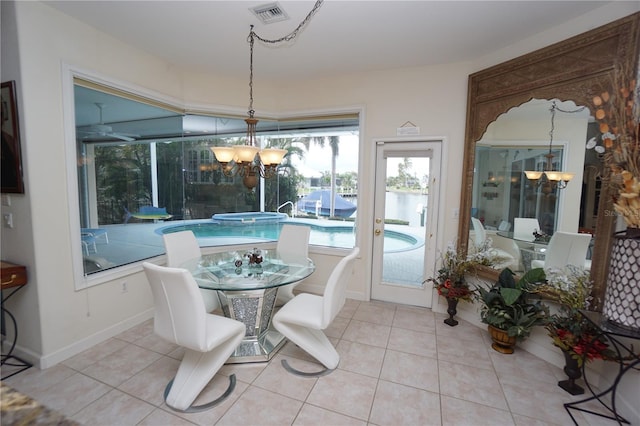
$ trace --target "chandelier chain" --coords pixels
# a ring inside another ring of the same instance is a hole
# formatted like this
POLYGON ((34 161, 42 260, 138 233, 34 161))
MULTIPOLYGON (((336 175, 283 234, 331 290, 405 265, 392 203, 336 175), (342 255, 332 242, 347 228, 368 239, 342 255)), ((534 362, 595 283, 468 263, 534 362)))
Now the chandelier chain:
POLYGON ((253 30, 253 26, 252 24, 249 37, 249 41, 254 38, 259 40, 265 43, 271 44, 275 44, 287 41, 293 40, 298 34, 301 29, 310 21, 313 16, 322 5, 324 0, 317 0, 313 8, 299 25, 290 33, 280 38, 276 39, 269 39, 263 38, 256 34, 253 30))
POLYGON ((550 145, 550 152, 552 146, 553 140, 553 136, 555 128, 555 117, 556 111, 564 113, 578 113, 583 111, 588 107, 583 106, 574 110, 565 110, 558 107, 556 101, 553 101, 550 109, 551 113, 551 126, 549 134, 550 140, 549 147, 550 145))
POLYGON ((290 41, 296 38, 301 29, 310 21, 313 16, 319 9, 323 3, 324 0, 317 0, 314 6, 301 23, 290 33, 278 39, 267 39, 260 36, 253 31, 254 25, 250 25, 250 31, 247 40, 250 46, 250 63, 249 94, 250 94, 248 115, 253 119, 255 112, 253 108, 253 56, 254 44, 256 39, 267 44, 276 44, 290 41))

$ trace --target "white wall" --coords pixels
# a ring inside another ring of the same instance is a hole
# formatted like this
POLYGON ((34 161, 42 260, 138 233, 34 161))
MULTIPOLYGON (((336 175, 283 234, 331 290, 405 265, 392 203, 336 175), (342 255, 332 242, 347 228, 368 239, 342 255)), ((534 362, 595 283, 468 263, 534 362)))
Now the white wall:
MULTIPOLYGON (((62 108, 62 65, 66 64, 151 90, 189 105, 218 105, 244 112, 246 108, 246 81, 192 73, 141 52, 39 3, 2 1, 2 80, 17 80, 26 184, 26 195, 10 195, 11 206, 2 206, 3 211, 11 211, 16 219, 16 228, 2 230, 2 258, 27 265, 30 277, 29 284, 9 304, 20 325, 19 351, 46 368, 150 315, 151 299, 143 274, 137 269, 129 276, 81 291, 74 290, 71 250, 71 236, 62 108), (120 288, 121 279, 127 279, 129 292, 122 295, 120 288)), ((395 129, 408 120, 420 127, 423 136, 446 136, 442 172, 444 217, 440 219, 445 242, 455 240, 458 225, 451 213, 459 204, 468 74, 637 11, 638 6, 629 2, 616 2, 605 9, 474 62, 365 73, 260 88, 260 97, 256 97, 255 108, 278 114, 307 110, 342 108, 363 108, 364 118, 361 180, 370 181, 373 176, 373 138, 395 137, 395 129)), ((370 243, 373 190, 364 186, 359 201, 365 229, 361 246, 367 247, 370 243)), ((367 273, 363 273, 356 290, 367 288, 367 273)), ((368 252, 364 251, 361 270, 368 270, 368 252)), ((433 308, 444 312, 443 304, 433 308)))

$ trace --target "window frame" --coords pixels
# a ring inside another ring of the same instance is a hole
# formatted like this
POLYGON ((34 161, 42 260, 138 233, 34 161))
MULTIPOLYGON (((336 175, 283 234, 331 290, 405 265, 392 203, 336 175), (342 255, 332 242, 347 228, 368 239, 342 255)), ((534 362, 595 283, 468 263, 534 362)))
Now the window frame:
MULTIPOLYGON (((65 152, 67 163, 67 190, 69 210, 69 230, 75 291, 79 291, 90 287, 122 278, 140 272, 142 262, 147 261, 162 264, 165 259, 164 254, 152 258, 135 261, 88 275, 84 273, 83 258, 83 250, 81 241, 80 196, 80 190, 78 182, 77 159, 74 88, 78 78, 84 82, 93 82, 98 86, 113 89, 115 95, 125 94, 130 95, 132 100, 157 101, 156 105, 169 106, 175 111, 179 111, 183 114, 193 114, 180 101, 135 85, 119 81, 63 63, 63 76, 62 87, 64 136, 65 140, 65 152)), ((275 118, 276 121, 294 121, 316 116, 333 117, 343 115, 358 115, 358 158, 357 173, 361 173, 363 165, 363 148, 362 139, 363 107, 351 107, 322 110, 314 112, 310 111, 293 114, 283 114, 275 118)), ((323 246, 316 246, 314 252, 334 255, 348 250, 342 248, 323 246)), ((219 108, 215 111, 207 111, 207 115, 238 117, 236 111, 226 111, 219 108)), ((359 230, 358 222, 362 220, 362 215, 357 215, 354 225, 359 230)), ((355 245, 359 245, 360 233, 356 231, 355 245)), ((201 181, 202 172, 197 171, 198 182, 201 181)))

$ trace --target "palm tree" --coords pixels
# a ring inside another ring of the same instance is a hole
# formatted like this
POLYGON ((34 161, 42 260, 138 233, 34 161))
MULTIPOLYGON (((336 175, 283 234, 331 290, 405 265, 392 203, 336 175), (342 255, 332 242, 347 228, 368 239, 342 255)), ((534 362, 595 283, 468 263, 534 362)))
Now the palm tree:
POLYGON ((322 148, 324 147, 327 140, 332 151, 331 168, 331 177, 330 186, 331 190, 330 205, 330 217, 335 217, 335 208, 336 186, 336 161, 339 154, 339 136, 324 136, 320 137, 311 137, 310 140, 318 145, 322 148))
POLYGON ((282 162, 278 167, 278 176, 272 179, 273 183, 267 181, 266 195, 265 202, 265 210, 274 211, 281 205, 280 200, 282 195, 288 201, 296 202, 298 197, 298 184, 302 181, 302 177, 298 172, 291 159, 294 155, 302 160, 309 147, 309 140, 306 138, 274 138, 268 140, 266 147, 271 148, 278 148, 287 150, 282 162), (280 179, 280 176, 287 176, 286 180, 280 179))

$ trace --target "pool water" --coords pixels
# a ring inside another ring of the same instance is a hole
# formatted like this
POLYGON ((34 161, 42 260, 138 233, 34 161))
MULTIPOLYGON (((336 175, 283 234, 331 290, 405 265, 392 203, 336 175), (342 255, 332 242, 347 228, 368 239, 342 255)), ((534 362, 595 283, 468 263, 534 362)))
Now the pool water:
MULTIPOLYGON (((266 241, 277 241, 283 222, 270 224, 256 223, 246 223, 242 226, 207 222, 171 226, 160 228, 156 232, 163 234, 191 230, 197 238, 226 237, 245 237, 255 239, 262 239, 266 241)), ((351 248, 355 246, 355 237, 352 226, 325 226, 297 223, 291 221, 286 222, 298 226, 307 226, 311 227, 310 238, 310 245, 326 246, 344 248, 351 248)), ((415 236, 397 231, 385 230, 384 252, 398 252, 416 249, 423 245, 423 241, 415 236)))

